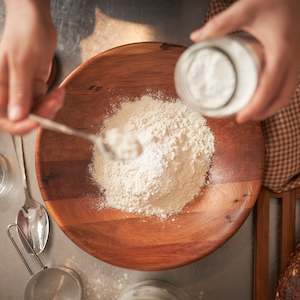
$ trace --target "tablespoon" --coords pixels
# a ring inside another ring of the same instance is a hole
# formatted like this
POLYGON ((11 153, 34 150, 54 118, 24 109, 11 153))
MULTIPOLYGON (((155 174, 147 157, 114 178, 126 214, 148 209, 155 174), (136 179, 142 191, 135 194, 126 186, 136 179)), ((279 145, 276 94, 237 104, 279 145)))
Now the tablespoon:
MULTIPOLYGON (((21 228, 34 251, 39 254, 44 250, 48 240, 49 232, 49 220, 47 212, 44 206, 38 202, 34 200, 31 194, 28 180, 27 169, 24 152, 24 148, 23 141, 22 137, 18 137, 20 143, 20 147, 21 155, 17 156, 22 175, 23 185, 25 196, 25 201, 23 207, 19 211, 17 217, 17 225, 21 228)), ((24 240, 21 235, 19 235, 22 242, 26 250, 30 253, 32 252, 24 240)), ((15 148, 16 150, 16 143, 15 148)))
POLYGON ((116 128, 111 130, 109 135, 113 137, 105 139, 104 135, 97 135, 89 133, 86 133, 81 130, 75 129, 65 125, 37 115, 31 114, 28 116, 32 120, 40 124, 43 128, 62 133, 79 137, 89 141, 96 146, 99 151, 103 154, 114 160, 122 160, 133 159, 140 155, 143 150, 141 145, 137 139, 131 136, 126 133, 122 133, 116 128), (122 148, 118 145, 122 144, 122 148), (123 152, 122 149, 125 149, 123 152))

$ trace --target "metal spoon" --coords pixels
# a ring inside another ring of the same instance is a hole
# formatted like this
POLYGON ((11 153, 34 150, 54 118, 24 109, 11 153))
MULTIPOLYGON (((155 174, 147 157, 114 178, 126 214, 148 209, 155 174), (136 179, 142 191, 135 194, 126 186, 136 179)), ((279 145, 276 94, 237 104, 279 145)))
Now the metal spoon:
POLYGON ((40 124, 43 128, 70 135, 76 136, 84 139, 94 144, 101 153, 108 156, 110 159, 117 160, 122 160, 133 159, 140 155, 143 150, 141 145, 138 140, 130 136, 130 138, 125 141, 127 147, 131 151, 124 152, 120 151, 113 145, 105 140, 104 136, 87 133, 80 130, 75 129, 65 125, 42 117, 32 114, 29 115, 31 120, 35 121, 40 124))
MULTIPOLYGON (((23 185, 25 196, 25 201, 23 207, 19 211, 17 217, 17 224, 22 230, 25 234, 28 241, 37 254, 40 254, 45 248, 48 239, 49 233, 49 218, 46 210, 44 206, 32 198, 30 190, 29 185, 27 174, 27 170, 24 152, 24 148, 23 141, 22 137, 19 137, 21 154, 18 160, 20 168, 22 173, 23 185)), ((28 253, 32 253, 32 252, 20 234, 19 236, 24 246, 28 253)))

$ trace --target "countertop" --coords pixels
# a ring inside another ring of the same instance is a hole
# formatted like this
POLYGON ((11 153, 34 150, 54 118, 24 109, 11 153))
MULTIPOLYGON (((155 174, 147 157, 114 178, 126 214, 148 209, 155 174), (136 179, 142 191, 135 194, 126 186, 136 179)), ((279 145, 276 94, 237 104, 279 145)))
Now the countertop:
MULTIPOLYGON (((199 26, 203 20, 206 12, 208 1, 144 0, 103 1, 89 0, 52 0, 52 7, 53 15, 59 36, 57 54, 62 64, 60 81, 73 69, 88 58, 101 51, 120 45, 133 42, 150 41, 161 41, 186 45, 190 44, 189 37, 191 30, 199 26)), ((207 257, 197 262, 187 266, 172 270, 160 272, 139 272, 115 267, 100 261, 84 252, 68 239, 51 219, 51 232, 49 242, 45 252, 40 256, 46 265, 61 265, 68 266, 76 270, 81 276, 84 286, 84 299, 91 299, 116 300, 121 291, 131 284, 146 279, 163 279, 182 287, 190 294, 192 300, 219 300, 223 299, 244 300, 250 300, 252 295, 253 249, 254 235, 254 217, 252 213, 239 231, 227 242, 223 246, 207 257)), ((9 223, 13 223, 18 209, 22 206, 24 199, 21 182, 11 136, 0 132, 0 153, 7 157, 13 171, 14 186, 11 192, 4 197, 0 198, 0 300, 22 300, 25 286, 30 277, 6 236, 6 228, 9 223)), ((25 136, 25 147, 26 159, 29 166, 29 174, 32 192, 35 200, 42 202, 41 196, 37 183, 34 164, 35 133, 25 136)), ((274 202, 272 222, 276 229, 278 204, 274 202)), ((4 27, 4 6, 0 1, 0 29, 4 27)), ((274 256, 276 258, 276 251, 272 249, 274 256)), ((273 267, 272 274, 277 271, 273 267)))

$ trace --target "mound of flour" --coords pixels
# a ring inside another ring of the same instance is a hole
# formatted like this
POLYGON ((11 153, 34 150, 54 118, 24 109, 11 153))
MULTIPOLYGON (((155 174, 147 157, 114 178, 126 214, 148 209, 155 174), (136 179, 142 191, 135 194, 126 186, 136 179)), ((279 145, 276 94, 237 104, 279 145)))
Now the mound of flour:
POLYGON ((200 114, 190 111, 181 101, 167 102, 161 101, 155 96, 146 95, 132 102, 124 102, 118 110, 104 121, 104 129, 121 128, 125 131, 137 137, 143 148, 142 154, 135 159, 124 161, 115 161, 101 155, 95 149, 91 169, 91 173, 95 181, 105 196, 105 206, 119 209, 129 212, 140 213, 146 215, 155 215, 163 218, 179 212, 185 205, 198 195, 207 182, 207 176, 214 150, 214 137, 205 120, 200 114))

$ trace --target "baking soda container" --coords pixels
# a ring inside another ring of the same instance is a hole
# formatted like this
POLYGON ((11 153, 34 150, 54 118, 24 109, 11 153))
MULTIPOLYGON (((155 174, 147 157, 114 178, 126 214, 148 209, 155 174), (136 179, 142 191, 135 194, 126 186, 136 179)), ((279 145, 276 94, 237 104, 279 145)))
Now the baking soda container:
POLYGON ((243 109, 251 100, 257 87, 263 60, 263 55, 261 46, 254 38, 245 33, 241 33, 197 43, 188 48, 181 56, 176 64, 175 73, 175 84, 178 95, 188 106, 206 116, 215 117, 224 117, 232 115, 243 109))
POLYGON ((118 300, 192 300, 183 290, 168 283, 163 281, 153 280, 147 280, 142 282, 141 282, 134 285, 125 290, 118 300))

